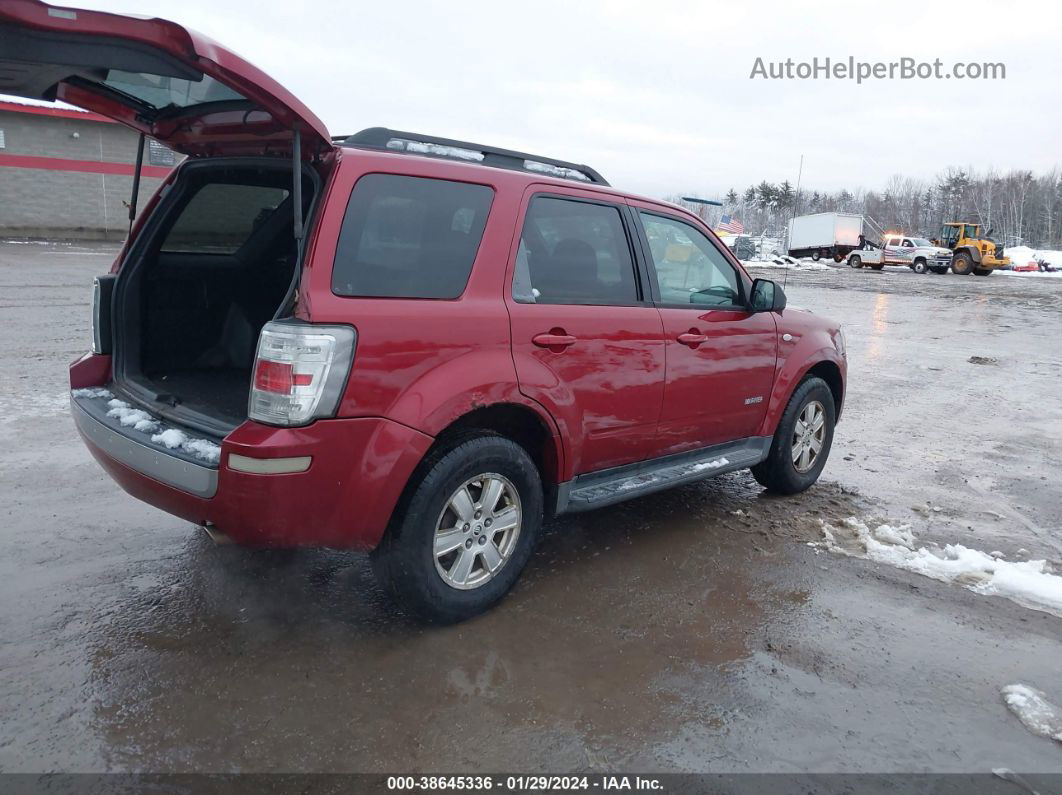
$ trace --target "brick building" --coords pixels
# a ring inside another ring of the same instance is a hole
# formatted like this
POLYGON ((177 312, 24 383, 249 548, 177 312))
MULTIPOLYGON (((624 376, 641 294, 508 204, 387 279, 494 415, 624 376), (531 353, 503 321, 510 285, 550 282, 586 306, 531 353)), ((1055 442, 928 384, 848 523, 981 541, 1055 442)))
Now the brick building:
MULTIPOLYGON (((0 237, 21 237, 83 239, 123 239, 128 230, 128 211, 138 139, 137 133, 103 116, 78 110, 0 100, 0 237)), ((142 206, 181 157, 156 141, 147 141, 138 202, 142 206)))

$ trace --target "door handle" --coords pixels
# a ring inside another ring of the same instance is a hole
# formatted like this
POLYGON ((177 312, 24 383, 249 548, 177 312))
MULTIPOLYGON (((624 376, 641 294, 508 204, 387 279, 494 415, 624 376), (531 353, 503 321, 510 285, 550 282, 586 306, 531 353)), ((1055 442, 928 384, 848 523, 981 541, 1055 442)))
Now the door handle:
POLYGON ((532 338, 532 343, 539 347, 548 348, 556 352, 560 352, 577 341, 576 337, 564 333, 563 329, 554 329, 547 333, 540 333, 532 338))
POLYGON ((707 335, 698 333, 695 329, 692 329, 688 332, 678 335, 677 341, 692 348, 707 341, 707 335))

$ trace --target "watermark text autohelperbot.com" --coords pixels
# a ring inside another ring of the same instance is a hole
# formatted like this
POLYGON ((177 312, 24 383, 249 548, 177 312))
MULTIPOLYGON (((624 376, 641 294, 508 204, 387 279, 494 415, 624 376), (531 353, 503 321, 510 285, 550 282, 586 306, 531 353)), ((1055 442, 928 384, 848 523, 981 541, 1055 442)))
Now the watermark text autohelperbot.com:
POLYGON ((890 61, 860 61, 851 56, 846 59, 816 58, 800 61, 791 58, 781 61, 766 60, 761 57, 756 57, 749 75, 750 79, 779 80, 854 80, 858 85, 865 81, 893 79, 910 80, 916 79, 999 80, 1006 79, 1006 65, 1001 62, 960 62, 946 64, 939 58, 925 62, 909 56, 890 61))

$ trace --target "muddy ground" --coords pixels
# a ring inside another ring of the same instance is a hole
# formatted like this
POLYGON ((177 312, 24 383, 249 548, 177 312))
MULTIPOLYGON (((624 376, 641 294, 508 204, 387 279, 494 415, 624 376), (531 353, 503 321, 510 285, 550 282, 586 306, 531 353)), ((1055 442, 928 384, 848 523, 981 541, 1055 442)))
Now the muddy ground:
MULTIPOLYGON (((65 365, 89 347, 89 279, 108 268, 113 250, 105 246, 0 244, 0 505, 0 771, 438 771, 986 772, 995 766, 1030 772, 1062 772, 1062 745, 1030 734, 1004 707, 998 691, 1012 681, 1032 684, 1062 702, 1062 620, 1003 600, 808 546, 821 538, 820 522, 853 516, 909 522, 921 538, 1062 562, 1062 281, 917 275, 904 271, 794 271, 786 277, 789 301, 844 322, 851 363, 849 399, 822 482, 806 494, 785 500, 766 496, 744 472, 556 522, 511 597, 489 614, 454 628, 424 628, 394 611, 360 555, 306 550, 287 562, 271 554, 216 547, 196 528, 127 497, 89 459, 66 412, 65 365)), ((782 280, 782 270, 756 274, 782 280)))

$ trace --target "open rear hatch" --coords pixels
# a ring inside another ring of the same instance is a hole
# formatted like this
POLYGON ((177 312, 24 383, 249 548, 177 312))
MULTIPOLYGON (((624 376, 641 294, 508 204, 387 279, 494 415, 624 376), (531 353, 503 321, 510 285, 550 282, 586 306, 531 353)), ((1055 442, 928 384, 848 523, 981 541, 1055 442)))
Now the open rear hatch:
POLYGON ((202 156, 291 153, 294 130, 299 129, 303 158, 332 148, 326 126, 301 102, 261 70, 210 39, 172 22, 54 6, 35 0, 5 0, 0 6, 0 93, 47 101, 59 100, 108 116, 187 155, 202 156))
POLYGON ((302 258, 303 218, 321 191, 318 170, 310 167, 333 149, 326 126, 288 91, 256 67, 215 42, 172 22, 54 6, 35 0, 1 0, 0 5, 0 93, 47 101, 59 100, 105 115, 141 133, 154 138, 190 157, 127 248, 118 276, 99 280, 106 284, 114 385, 120 396, 164 419, 219 438, 245 419, 255 347, 263 323, 290 310, 302 258))

